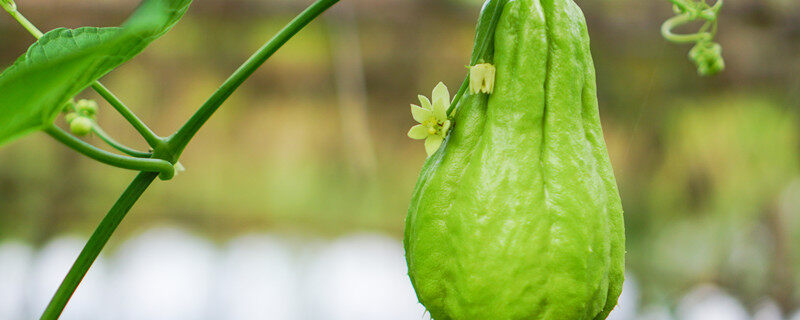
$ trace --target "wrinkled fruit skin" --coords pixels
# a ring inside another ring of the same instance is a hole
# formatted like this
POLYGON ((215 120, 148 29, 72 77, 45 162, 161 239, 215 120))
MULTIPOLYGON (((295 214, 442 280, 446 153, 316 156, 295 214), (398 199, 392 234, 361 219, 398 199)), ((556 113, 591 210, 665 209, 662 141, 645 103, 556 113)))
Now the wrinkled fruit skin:
POLYGON ((406 222, 405 245, 409 274, 419 299, 435 320, 492 320, 537 319, 560 320, 605 319, 614 307, 621 292, 624 275, 624 229, 621 202, 600 126, 594 69, 585 20, 581 11, 572 0, 513 0, 505 5, 495 35, 494 63, 497 69, 494 93, 490 95, 474 94, 465 96, 459 103, 454 128, 440 150, 427 160, 414 191, 406 222))

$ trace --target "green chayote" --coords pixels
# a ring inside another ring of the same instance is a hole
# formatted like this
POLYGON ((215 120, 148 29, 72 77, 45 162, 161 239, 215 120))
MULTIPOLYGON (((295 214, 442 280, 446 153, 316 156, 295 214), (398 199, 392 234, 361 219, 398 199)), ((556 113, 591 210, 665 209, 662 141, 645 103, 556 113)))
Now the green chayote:
POLYGON ((599 116, 594 69, 585 19, 579 7, 571 0, 511 0, 504 4, 494 35, 493 63, 496 68, 494 88, 492 94, 472 93, 457 101, 452 129, 438 151, 427 159, 414 191, 406 222, 405 245, 409 274, 419 299, 435 320, 494 320, 537 319, 560 320, 605 319, 614 307, 621 292, 624 275, 624 229, 621 202, 603 136, 599 116))

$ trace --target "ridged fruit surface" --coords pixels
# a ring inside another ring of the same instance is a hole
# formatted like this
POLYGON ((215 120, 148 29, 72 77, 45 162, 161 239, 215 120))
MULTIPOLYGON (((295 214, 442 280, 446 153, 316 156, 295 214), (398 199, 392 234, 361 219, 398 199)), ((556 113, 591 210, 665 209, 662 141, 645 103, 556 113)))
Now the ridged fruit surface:
POLYGON ((451 132, 440 149, 426 161, 414 191, 406 222, 405 245, 409 274, 419 299, 435 320, 510 320, 523 319, 578 320, 605 319, 616 304, 621 291, 624 275, 624 229, 621 202, 603 136, 599 116, 594 69, 585 19, 579 7, 571 0, 511 0, 504 5, 494 36, 495 85, 493 94, 469 94, 459 101, 451 132))

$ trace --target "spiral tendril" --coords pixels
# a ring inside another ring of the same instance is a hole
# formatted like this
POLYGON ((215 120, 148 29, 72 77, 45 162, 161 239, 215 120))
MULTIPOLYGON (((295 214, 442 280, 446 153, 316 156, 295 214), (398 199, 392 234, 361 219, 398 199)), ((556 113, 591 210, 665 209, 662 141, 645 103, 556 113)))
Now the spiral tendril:
POLYGON ((673 4, 673 9, 677 16, 666 20, 662 26, 662 35, 669 41, 677 43, 695 43, 694 47, 690 50, 688 57, 697 67, 699 74, 706 76, 715 74, 721 71, 725 68, 725 64, 722 54, 722 47, 714 41, 717 30, 719 13, 723 4, 723 0, 717 0, 713 6, 708 4, 706 0, 670 0, 673 4), (698 32, 691 34, 679 34, 672 32, 675 28, 696 21, 705 21, 698 32))

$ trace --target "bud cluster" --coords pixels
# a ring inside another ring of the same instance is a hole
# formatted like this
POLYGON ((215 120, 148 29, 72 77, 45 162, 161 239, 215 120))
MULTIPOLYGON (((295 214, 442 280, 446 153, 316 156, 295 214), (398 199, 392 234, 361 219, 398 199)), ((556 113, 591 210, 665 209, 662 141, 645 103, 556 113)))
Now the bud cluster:
POLYGON ((65 118, 66 122, 69 124, 71 132, 76 135, 81 136, 88 134, 92 130, 97 112, 98 108, 98 104, 92 100, 81 99, 74 104, 74 111, 67 114, 65 118))

